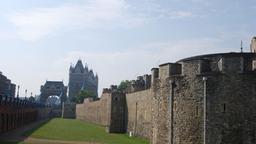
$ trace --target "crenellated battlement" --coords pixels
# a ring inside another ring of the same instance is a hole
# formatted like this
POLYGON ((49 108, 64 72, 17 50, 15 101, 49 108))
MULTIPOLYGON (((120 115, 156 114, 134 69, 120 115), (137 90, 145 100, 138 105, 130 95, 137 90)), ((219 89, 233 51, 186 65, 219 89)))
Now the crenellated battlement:
POLYGON ((180 60, 175 63, 167 63, 159 65, 159 68, 152 68, 151 72, 152 74, 152 82, 150 83, 153 83, 155 79, 165 79, 172 76, 183 75, 188 75, 209 74, 214 74, 227 73, 225 74, 234 73, 250 73, 255 72, 256 68, 256 53, 219 53, 221 54, 216 54, 197 56, 184 59, 180 60))
MULTIPOLYGON (((197 56, 186 58, 178 61, 174 63, 166 63, 159 65, 159 68, 151 68, 151 75, 146 74, 142 76, 138 76, 136 80, 132 80, 130 85, 128 89, 128 93, 132 93, 145 90, 150 89, 155 80, 164 80, 170 77, 181 76, 206 75, 211 74, 209 75, 218 74, 232 74, 236 73, 238 74, 255 73, 256 67, 256 53, 221 53, 217 54, 213 54, 197 56)), ((102 92, 110 92, 112 91, 107 89, 102 92)))
POLYGON ((138 76, 136 80, 131 80, 129 85, 126 91, 126 92, 131 93, 144 90, 149 89, 150 89, 151 85, 151 81, 152 77, 151 75, 146 74, 142 76, 138 76))
POLYGON ((197 72, 192 72, 197 74, 214 73, 227 73, 225 74, 232 73, 249 73, 254 72, 255 68, 256 53, 221 53, 219 54, 204 55, 200 56, 192 57, 188 58, 178 61, 178 63, 182 64, 182 74, 189 75, 190 75, 192 70, 197 72))
POLYGON ((106 126, 110 132, 127 132, 137 136, 144 137, 150 140, 152 144, 181 143, 191 143, 202 144, 204 139, 206 144, 215 144, 221 142, 227 142, 234 143, 238 141, 243 142, 254 138, 256 125, 253 120, 256 116, 254 110, 256 109, 255 102, 255 97, 256 89, 255 85, 256 75, 256 53, 220 53, 191 57, 180 60, 174 63, 165 63, 156 68, 151 68, 151 75, 138 76, 136 80, 130 80, 129 91, 125 94, 117 90, 117 86, 111 86, 111 88, 103 89, 103 93, 101 99, 97 101, 85 101, 84 105, 79 105, 77 109, 78 118, 98 123, 106 126), (243 130, 246 130, 246 135, 243 135, 243 130), (236 141, 229 141, 235 137, 236 141), (207 129, 204 129, 204 124, 207 129))

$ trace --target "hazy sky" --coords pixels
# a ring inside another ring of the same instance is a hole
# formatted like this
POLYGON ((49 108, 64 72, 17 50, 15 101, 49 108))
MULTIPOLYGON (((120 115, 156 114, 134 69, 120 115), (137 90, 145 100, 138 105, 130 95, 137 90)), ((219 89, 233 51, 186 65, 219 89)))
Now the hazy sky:
POLYGON ((134 79, 139 75, 150 73, 150 69, 166 62, 174 62, 185 57, 201 54, 220 52, 240 51, 240 40, 244 41, 245 50, 249 52, 249 44, 252 36, 256 35, 256 1, 254 0, 0 0, 0 70, 18 85, 21 85, 21 95, 24 94, 24 89, 28 89, 29 93, 31 92, 39 94, 41 84, 44 84, 46 80, 63 80, 66 85, 68 84, 68 70, 71 63, 75 63, 80 58, 99 75, 99 90, 112 84, 118 84, 121 80, 128 79, 134 79))

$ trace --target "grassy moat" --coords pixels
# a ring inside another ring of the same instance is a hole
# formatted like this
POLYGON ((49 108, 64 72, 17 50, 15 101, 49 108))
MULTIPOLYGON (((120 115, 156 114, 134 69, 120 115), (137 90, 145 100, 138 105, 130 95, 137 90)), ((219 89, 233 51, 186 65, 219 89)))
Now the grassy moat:
POLYGON ((105 128, 97 125, 82 121, 69 119, 63 119, 57 118, 49 121, 45 123, 37 128, 27 131, 22 135, 24 136, 32 139, 35 141, 29 141, 19 142, 19 144, 43 143, 53 143, 55 144, 60 143, 64 143, 71 142, 69 143, 94 144, 148 144, 150 143, 146 140, 139 138, 134 137, 129 139, 128 135, 124 134, 110 134, 105 132, 105 128), (49 140, 48 142, 46 141, 40 141, 36 142, 36 139, 41 140, 49 140))

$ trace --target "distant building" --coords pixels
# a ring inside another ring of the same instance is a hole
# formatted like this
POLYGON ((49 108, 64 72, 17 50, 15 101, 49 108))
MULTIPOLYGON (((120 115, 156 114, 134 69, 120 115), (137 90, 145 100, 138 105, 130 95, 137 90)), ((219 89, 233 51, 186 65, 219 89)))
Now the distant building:
POLYGON ((74 66, 70 66, 69 73, 69 90, 68 95, 70 100, 71 100, 77 95, 78 95, 81 90, 87 90, 93 92, 96 96, 98 95, 97 90, 98 92, 98 76, 94 74, 93 70, 89 70, 87 66, 84 66, 81 60, 78 60, 77 64, 73 67, 74 66))
POLYGON ((10 91, 10 95, 11 97, 15 97, 16 89, 16 85, 12 83, 11 82, 10 91))
POLYGON ((61 102, 65 102, 66 100, 67 88, 64 84, 63 81, 46 81, 44 85, 42 85, 40 89, 41 93, 39 97, 39 101, 42 103, 46 103, 49 97, 52 96, 57 96, 59 97, 61 102))
POLYGON ((0 95, 5 95, 6 84, 7 78, 6 76, 2 75, 2 73, 0 73, 0 95))
POLYGON ((11 84, 11 80, 7 78, 7 77, 2 74, 2 72, 0 72, 0 95, 4 96, 15 97, 16 87, 16 85, 12 83, 11 84))

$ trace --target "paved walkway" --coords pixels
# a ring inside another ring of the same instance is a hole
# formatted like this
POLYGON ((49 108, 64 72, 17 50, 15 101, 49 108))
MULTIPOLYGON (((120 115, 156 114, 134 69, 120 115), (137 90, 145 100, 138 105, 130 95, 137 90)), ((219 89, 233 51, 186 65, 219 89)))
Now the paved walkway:
POLYGON ((27 131, 35 128, 39 126, 48 121, 49 120, 42 120, 29 125, 27 125, 21 128, 19 128, 13 131, 8 132, 0 136, 0 144, 1 142, 1 141, 8 142, 24 142, 30 144, 100 144, 98 143, 89 142, 71 141, 53 140, 45 139, 41 139, 29 137, 26 137, 22 136, 23 133, 27 131))

